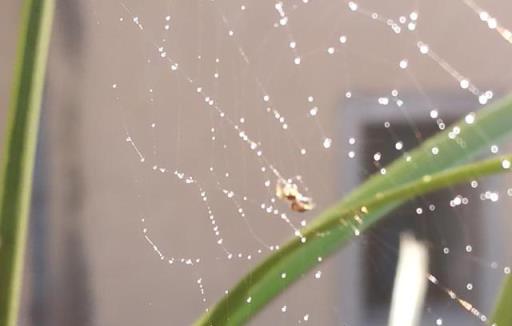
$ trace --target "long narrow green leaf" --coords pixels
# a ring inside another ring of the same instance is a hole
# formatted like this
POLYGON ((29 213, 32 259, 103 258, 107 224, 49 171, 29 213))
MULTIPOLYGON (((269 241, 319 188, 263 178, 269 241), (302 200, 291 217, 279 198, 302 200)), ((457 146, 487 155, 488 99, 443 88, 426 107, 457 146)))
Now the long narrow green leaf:
POLYGON ((215 308, 210 314, 206 314, 196 325, 239 325, 245 321, 260 307, 264 305, 267 301, 300 277, 305 269, 313 266, 318 262, 317 258, 332 253, 337 247, 333 246, 325 247, 325 239, 346 241, 354 235, 358 235, 378 220, 382 211, 391 205, 402 202, 427 193, 479 177, 504 172, 511 172, 510 165, 512 161, 512 155, 510 155, 449 169, 432 175, 426 175, 416 180, 394 188, 389 191, 377 193, 362 206, 341 211, 333 210, 324 213, 329 215, 328 222, 304 231, 303 235, 306 240, 305 244, 298 238, 290 242, 282 249, 261 264, 241 281, 215 308), (309 242, 311 250, 307 253, 312 255, 302 256, 302 252, 299 248, 309 242), (286 279, 281 278, 282 273, 286 273, 286 279))
POLYGON ((512 277, 508 276, 505 279, 501 292, 496 305, 492 320, 491 325, 499 326, 503 326, 512 325, 512 311, 511 307, 512 303, 512 277))
POLYGON ((21 284, 32 184, 33 171, 41 102, 54 7, 54 0, 26 0, 23 7, 21 29, 18 42, 17 59, 12 97, 7 122, 7 134, 2 165, 0 184, 0 325, 7 326, 15 326, 19 308, 21 284))
MULTIPOLYGON (((412 196, 423 193, 438 183, 412 183, 407 187, 421 187, 414 191, 410 189, 404 191, 403 185, 413 181, 439 172, 470 159, 487 146, 498 141, 512 130, 512 97, 508 97, 487 107, 476 114, 472 114, 455 125, 460 130, 455 140, 448 136, 449 129, 429 139, 417 149, 397 160, 388 167, 386 175, 379 175, 372 177, 338 204, 324 212, 301 232, 306 240, 304 244, 297 238, 293 239, 269 257, 240 281, 218 304, 210 309, 195 325, 240 325, 251 317, 285 288, 318 263, 318 257, 324 257, 334 252, 348 241, 371 225, 388 212, 412 196), (356 225, 352 222, 355 212, 359 212, 363 224, 356 225), (390 200, 387 202, 372 202, 378 194, 390 200), (372 206, 367 214, 359 211, 363 206, 367 207, 372 206), (440 154, 433 155, 432 150, 435 146, 440 154), (286 273, 287 277, 283 280, 280 273, 286 273), (395 189, 390 192, 384 192, 390 189, 395 189)), ((445 186, 487 173, 488 166, 471 165, 469 170, 462 168, 464 178, 456 179, 457 171, 450 171, 455 176, 447 176, 442 173, 436 176, 445 186)), ((498 161, 494 161, 491 165, 499 171, 498 161)))

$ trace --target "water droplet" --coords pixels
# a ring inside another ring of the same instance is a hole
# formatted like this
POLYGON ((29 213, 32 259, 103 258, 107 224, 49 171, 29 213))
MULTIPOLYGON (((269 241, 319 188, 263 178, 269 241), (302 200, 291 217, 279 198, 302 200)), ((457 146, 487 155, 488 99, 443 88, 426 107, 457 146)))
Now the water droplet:
POLYGON ((422 42, 418 42, 417 46, 418 46, 420 53, 425 54, 427 54, 429 51, 429 46, 426 44, 422 42))
POLYGON ((356 11, 358 8, 358 4, 352 1, 351 0, 348 4, 350 10, 352 11, 356 11))
POLYGON ((475 120, 475 115, 474 113, 470 113, 465 116, 465 122, 468 124, 473 124, 475 120))
POLYGON ((389 103, 389 98, 385 97, 382 97, 378 98, 378 103, 382 105, 388 105, 389 103))
POLYGON ((327 149, 331 147, 332 143, 332 139, 330 138, 325 138, 323 141, 323 147, 327 149))

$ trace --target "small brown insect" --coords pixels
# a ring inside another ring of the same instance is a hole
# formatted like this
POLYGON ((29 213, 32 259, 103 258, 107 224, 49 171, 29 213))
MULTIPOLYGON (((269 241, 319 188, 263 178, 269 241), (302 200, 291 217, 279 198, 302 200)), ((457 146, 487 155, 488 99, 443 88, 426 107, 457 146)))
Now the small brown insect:
POLYGON ((283 179, 279 179, 276 184, 276 196, 280 199, 290 202, 290 207, 293 211, 300 212, 305 212, 313 209, 315 205, 310 197, 305 196, 300 193, 296 184, 287 181, 283 179))

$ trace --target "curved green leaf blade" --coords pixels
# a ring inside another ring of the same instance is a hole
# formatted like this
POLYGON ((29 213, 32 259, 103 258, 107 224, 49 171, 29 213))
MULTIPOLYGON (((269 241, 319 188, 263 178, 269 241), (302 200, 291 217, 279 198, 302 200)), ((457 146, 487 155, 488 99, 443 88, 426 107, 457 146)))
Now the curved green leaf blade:
POLYGON ((19 308, 22 272, 32 185, 32 179, 43 85, 54 9, 54 0, 25 0, 20 34, 18 43, 17 60, 12 97, 7 121, 8 125, 0 179, 0 325, 15 326, 19 308))

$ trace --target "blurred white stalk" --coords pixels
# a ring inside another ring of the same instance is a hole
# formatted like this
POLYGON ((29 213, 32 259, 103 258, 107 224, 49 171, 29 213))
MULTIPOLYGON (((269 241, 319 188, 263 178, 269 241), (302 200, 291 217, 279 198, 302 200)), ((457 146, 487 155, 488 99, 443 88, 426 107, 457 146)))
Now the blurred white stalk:
POLYGON ((400 242, 399 259, 397 268, 397 272, 395 276, 390 315, 389 326, 415 326, 419 325, 421 315, 427 288, 428 258, 428 250, 425 244, 415 239, 413 235, 405 233, 401 235, 400 242))

